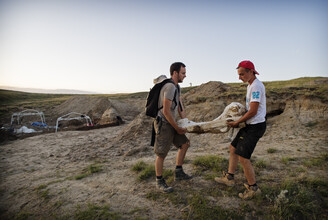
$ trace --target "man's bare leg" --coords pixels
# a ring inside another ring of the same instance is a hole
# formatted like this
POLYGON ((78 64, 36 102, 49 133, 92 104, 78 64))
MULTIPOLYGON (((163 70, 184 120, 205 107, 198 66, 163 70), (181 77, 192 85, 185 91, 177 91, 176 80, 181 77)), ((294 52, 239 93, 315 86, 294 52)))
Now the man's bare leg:
POLYGON ((215 177, 214 180, 219 183, 224 184, 228 186, 233 186, 235 183, 234 179, 234 175, 238 162, 238 155, 235 154, 235 149, 231 144, 229 147, 230 150, 229 163, 228 173, 227 174, 224 170, 223 173, 223 177, 215 177))
POLYGON ((156 181, 156 187, 162 191, 162 192, 167 193, 173 192, 173 188, 168 186, 165 181, 163 177, 162 176, 164 160, 166 158, 164 158, 157 156, 155 162, 156 181))
POLYGON ((157 155, 155 162, 155 168, 156 176, 162 176, 163 169, 164 159, 166 159, 158 156, 157 155))
POLYGON ((247 179, 249 185, 252 185, 256 183, 254 168, 253 167, 250 160, 242 157, 239 157, 239 159, 242 165, 246 179, 247 179))
POLYGON ((231 144, 229 147, 230 150, 229 165, 228 173, 233 174, 234 174, 238 164, 238 160, 239 156, 236 154, 235 153, 236 148, 234 148, 231 144))
POLYGON ((182 166, 183 164, 186 153, 190 145, 190 143, 188 142, 184 144, 183 144, 179 150, 178 151, 176 159, 176 166, 182 166))
POLYGON ((192 178, 192 176, 190 176, 185 173, 184 172, 182 167, 186 153, 190 145, 190 143, 188 142, 184 144, 183 144, 179 150, 177 154, 176 163, 175 176, 175 180, 188 180, 192 178))

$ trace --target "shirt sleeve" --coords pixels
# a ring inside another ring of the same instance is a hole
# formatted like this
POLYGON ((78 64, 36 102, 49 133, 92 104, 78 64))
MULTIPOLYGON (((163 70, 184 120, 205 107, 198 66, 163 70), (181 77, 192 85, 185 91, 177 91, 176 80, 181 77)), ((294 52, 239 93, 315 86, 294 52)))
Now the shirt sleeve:
POLYGON ((261 102, 262 96, 263 91, 259 85, 255 85, 251 90, 251 93, 250 102, 261 102))
POLYGON ((174 98, 175 89, 175 85, 171 83, 166 83, 168 84, 164 85, 164 98, 168 99, 172 101, 174 98))

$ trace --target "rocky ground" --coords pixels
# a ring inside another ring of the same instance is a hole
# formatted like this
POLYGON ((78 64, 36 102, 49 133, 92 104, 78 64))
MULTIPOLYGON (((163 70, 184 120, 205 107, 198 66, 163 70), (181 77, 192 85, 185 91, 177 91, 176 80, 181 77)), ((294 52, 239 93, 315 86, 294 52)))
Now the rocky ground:
MULTIPOLYGON (((164 165, 168 172, 167 180, 175 189, 174 193, 168 195, 160 193, 155 189, 155 176, 139 181, 137 172, 131 170, 138 162, 142 161, 149 165, 153 165, 155 158, 150 143, 151 119, 144 116, 143 108, 144 100, 116 101, 105 104, 101 111, 105 111, 110 105, 123 116, 125 123, 118 126, 82 131, 61 131, 57 133, 47 133, 12 141, 6 141, 0 145, 0 166, 1 170, 0 195, 1 219, 107 219, 213 219, 230 217, 232 218, 259 219, 270 216, 274 218, 287 218, 288 214, 276 201, 280 192, 288 181, 301 184, 316 180, 316 185, 312 182, 311 193, 317 196, 314 207, 322 211, 313 211, 289 216, 291 218, 303 217, 312 218, 327 217, 328 175, 326 168, 328 151, 327 127, 328 123, 327 104, 325 100, 311 96, 293 95, 278 99, 277 94, 268 92, 268 126, 265 134, 256 147, 252 160, 256 168, 257 180, 264 194, 258 200, 244 201, 238 198, 238 193, 243 191, 242 184, 246 181, 240 168, 236 174, 237 187, 229 188, 216 184, 213 179, 220 173, 209 169, 200 170, 195 161, 202 157, 216 156, 226 162, 221 168, 226 170, 229 141, 228 134, 187 134, 191 142, 184 167, 186 172, 195 175, 191 181, 174 182, 171 175, 175 165, 176 149, 172 148, 167 157, 164 165)), ((219 82, 210 82, 184 94, 183 98, 185 103, 188 118, 194 121, 202 121, 211 120, 220 115, 226 105, 233 101, 244 103, 242 94, 224 96, 224 92, 232 88, 219 82)), ((80 111, 89 106, 87 103, 94 101, 93 106, 98 106, 106 100, 96 100, 80 97, 71 100, 65 106, 74 106, 80 111), (78 107, 78 103, 86 103, 78 107)), ((94 109, 85 109, 85 113, 98 114, 94 109)), ((285 202, 286 208, 295 195, 289 194, 289 202, 285 202)), ((63 107, 58 107, 57 114, 64 113, 63 107)))

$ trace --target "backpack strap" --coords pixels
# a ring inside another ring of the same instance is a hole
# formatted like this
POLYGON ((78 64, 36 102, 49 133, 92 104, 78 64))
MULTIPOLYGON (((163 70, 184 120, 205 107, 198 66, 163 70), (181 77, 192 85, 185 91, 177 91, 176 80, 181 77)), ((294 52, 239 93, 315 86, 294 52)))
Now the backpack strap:
MULTIPOLYGON (((177 89, 175 91, 173 100, 171 100, 175 103, 175 107, 176 109, 176 105, 177 107, 179 102, 180 109, 182 109, 182 107, 180 101, 178 101, 178 103, 177 104, 176 98, 178 89, 180 92, 179 87, 177 87, 177 89)), ((166 83, 170 83, 174 84, 175 83, 171 80, 170 80, 166 83)), ((159 109, 158 107, 158 111, 162 109, 163 107, 162 105, 159 109)), ((163 89, 164 85, 163 87, 160 89, 163 89)))
MULTIPOLYGON (((174 95, 174 100, 173 100, 175 103, 175 109, 178 105, 178 104, 176 100, 177 93, 178 89, 176 89, 174 95)), ((179 103, 179 100, 178 101, 179 103)))
MULTIPOLYGON (((180 108, 181 113, 183 110, 182 105, 180 101, 180 99, 178 99, 178 103, 180 108)), ((179 93, 180 95, 180 88, 181 87, 177 86, 177 90, 179 93)), ((177 106, 177 103, 176 104, 177 106)))

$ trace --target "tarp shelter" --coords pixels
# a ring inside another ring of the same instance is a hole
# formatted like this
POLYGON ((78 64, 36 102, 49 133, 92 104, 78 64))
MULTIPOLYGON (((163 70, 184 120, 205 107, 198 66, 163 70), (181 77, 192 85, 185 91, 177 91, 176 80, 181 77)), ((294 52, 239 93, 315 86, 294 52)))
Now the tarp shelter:
POLYGON ((20 124, 21 122, 21 118, 25 116, 40 116, 41 120, 41 123, 44 124, 45 124, 45 117, 43 113, 33 109, 28 109, 17 113, 13 113, 11 119, 11 126, 15 120, 16 119, 17 119, 17 123, 20 124))
POLYGON ((84 114, 74 112, 70 112, 72 113, 69 113, 58 118, 56 124, 56 133, 58 129, 59 120, 60 121, 65 120, 63 121, 72 120, 86 120, 87 124, 87 126, 93 126, 92 121, 89 116, 88 116, 84 114))

